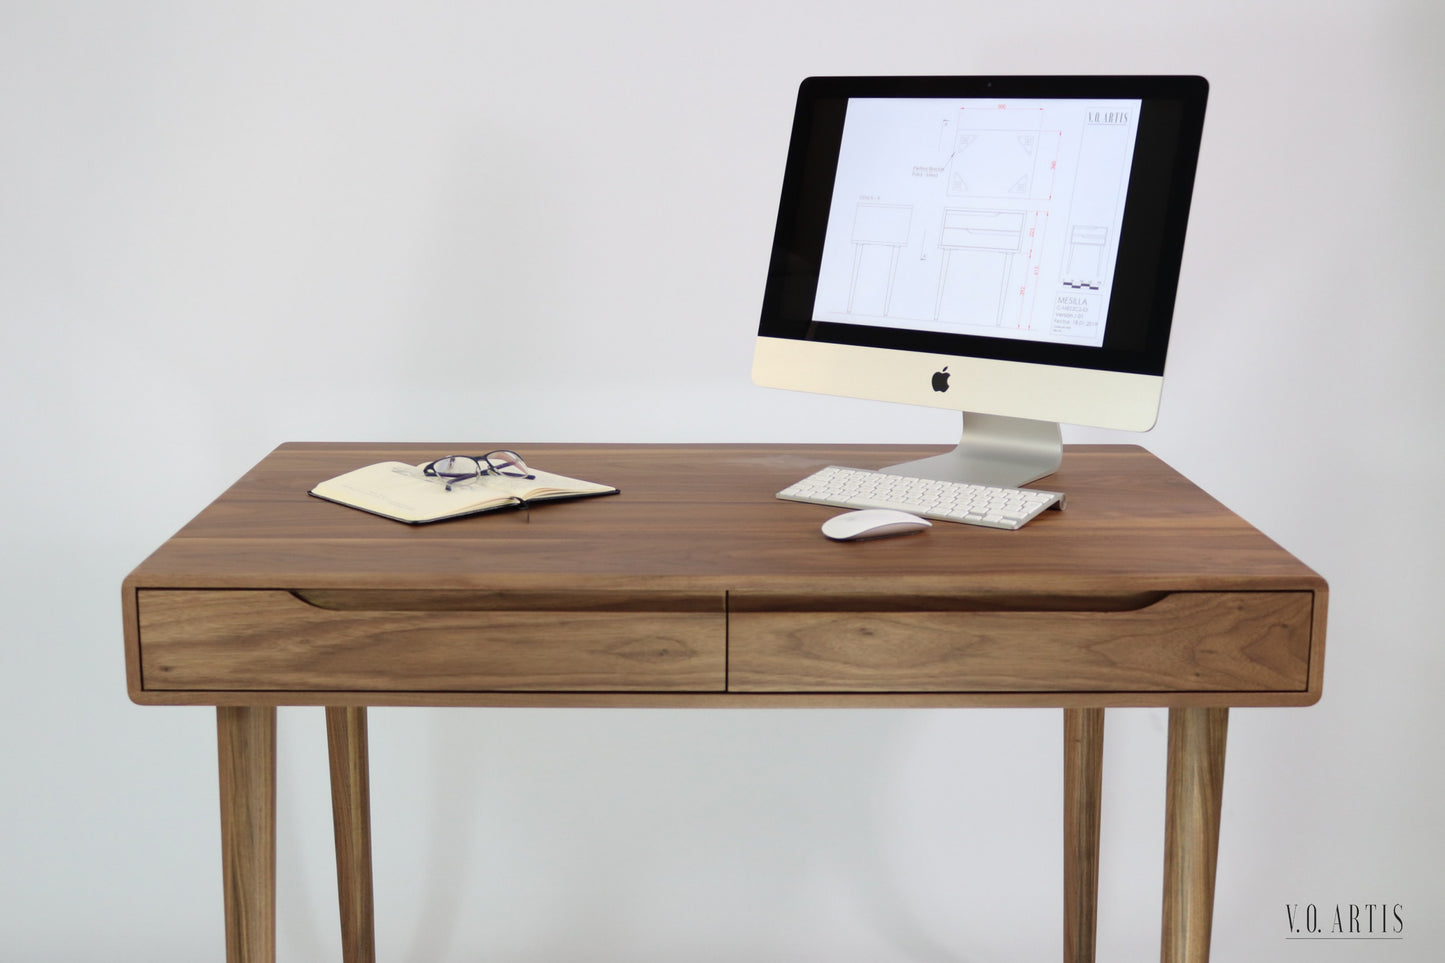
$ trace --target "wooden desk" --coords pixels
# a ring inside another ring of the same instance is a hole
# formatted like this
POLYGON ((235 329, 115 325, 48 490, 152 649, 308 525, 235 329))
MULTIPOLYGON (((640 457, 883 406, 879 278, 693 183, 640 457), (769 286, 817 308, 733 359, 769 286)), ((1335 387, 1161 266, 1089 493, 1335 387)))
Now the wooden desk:
POLYGON ((394 458, 414 462, 498 445, 286 444, 274 451, 135 570, 123 588, 129 692, 142 705, 217 705, 228 957, 234 963, 274 959, 276 705, 325 705, 330 745, 344 952, 348 962, 374 958, 365 706, 1061 707, 1065 732, 1065 960, 1093 959, 1104 708, 1118 706, 1170 707, 1162 960, 1201 963, 1208 957, 1228 711, 1230 706, 1304 706, 1320 698, 1327 586, 1324 580, 1147 452, 1133 446, 1072 448, 1046 486, 1068 493, 1068 511, 1047 513, 1017 533, 940 523, 925 535, 858 543, 829 543, 817 530, 833 509, 777 501, 772 494, 825 464, 877 467, 933 453, 905 447, 513 445, 542 468, 620 486, 621 495, 412 528, 306 496, 314 482, 364 464, 394 458))

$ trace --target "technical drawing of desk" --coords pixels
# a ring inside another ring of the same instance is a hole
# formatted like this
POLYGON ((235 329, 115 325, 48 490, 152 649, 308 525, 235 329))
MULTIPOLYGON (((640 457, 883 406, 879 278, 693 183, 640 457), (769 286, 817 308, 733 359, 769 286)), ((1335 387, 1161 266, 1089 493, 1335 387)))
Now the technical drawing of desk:
POLYGON ((834 509, 778 501, 773 493, 828 463, 876 468, 934 453, 904 446, 510 445, 541 468, 618 486, 621 495, 573 501, 413 528, 306 496, 317 481, 369 463, 484 451, 503 445, 290 444, 274 451, 132 572, 123 587, 128 686, 133 701, 148 705, 213 705, 217 707, 228 960, 237 963, 274 959, 276 705, 325 705, 330 748, 344 955, 349 962, 374 958, 365 706, 736 707, 1056 707, 1065 710, 1065 961, 1094 957, 1104 709, 1129 706, 1169 707, 1162 960, 1203 963, 1209 952, 1228 710, 1235 706, 1305 706, 1321 696, 1327 587, 1323 579, 1153 456, 1133 446, 1068 446, 1062 468, 1041 485, 1068 493, 1068 505, 1013 533, 941 523, 923 535, 856 543, 829 543, 817 530, 834 509))

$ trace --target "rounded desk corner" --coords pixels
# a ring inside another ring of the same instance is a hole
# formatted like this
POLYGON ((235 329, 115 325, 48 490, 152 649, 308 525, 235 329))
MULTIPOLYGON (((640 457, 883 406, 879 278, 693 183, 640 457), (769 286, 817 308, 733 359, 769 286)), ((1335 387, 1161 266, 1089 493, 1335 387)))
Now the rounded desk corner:
POLYGON ((128 687, 127 694, 132 704, 139 706, 151 706, 159 704, 152 695, 141 690, 132 687, 128 687))

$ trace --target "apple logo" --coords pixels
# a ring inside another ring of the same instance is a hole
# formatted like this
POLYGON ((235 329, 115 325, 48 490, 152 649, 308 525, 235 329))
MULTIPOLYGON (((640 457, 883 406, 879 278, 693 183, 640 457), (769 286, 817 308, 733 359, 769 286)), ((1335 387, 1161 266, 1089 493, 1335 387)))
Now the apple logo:
POLYGON ((950 375, 947 366, 932 375, 932 389, 936 392, 946 392, 949 388, 949 381, 950 375))

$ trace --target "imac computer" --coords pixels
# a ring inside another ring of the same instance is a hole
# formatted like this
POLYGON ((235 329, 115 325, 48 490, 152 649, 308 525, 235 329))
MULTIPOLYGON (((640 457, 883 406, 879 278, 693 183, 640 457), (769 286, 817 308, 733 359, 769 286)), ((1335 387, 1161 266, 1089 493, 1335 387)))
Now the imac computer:
POLYGON ((1190 76, 1052 77, 811 77, 800 85, 754 359, 753 378, 759 385, 960 410, 964 414, 961 444, 951 453, 886 469, 897 474, 1016 487, 1052 473, 1061 461, 1060 423, 1144 431, 1156 420, 1206 100, 1207 81, 1190 76))

